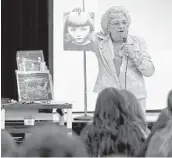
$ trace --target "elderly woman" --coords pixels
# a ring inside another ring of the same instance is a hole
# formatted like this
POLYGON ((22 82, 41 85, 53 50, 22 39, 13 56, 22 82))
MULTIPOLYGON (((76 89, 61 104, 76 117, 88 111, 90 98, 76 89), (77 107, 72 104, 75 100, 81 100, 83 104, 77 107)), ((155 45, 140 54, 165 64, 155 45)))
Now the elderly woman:
POLYGON ((95 38, 96 48, 96 55, 98 59, 99 68, 99 72, 95 86, 94 91, 98 93, 103 89, 107 87, 114 87, 118 89, 126 89, 132 92, 139 100, 141 106, 144 112, 146 109, 146 99, 147 95, 143 75, 148 77, 153 75, 155 69, 150 57, 147 52, 146 47, 144 40, 135 36, 128 35, 129 28, 131 21, 130 16, 127 11, 124 7, 117 6, 113 6, 106 11, 102 17, 101 21, 101 25, 103 32, 96 34, 96 40, 95 38))

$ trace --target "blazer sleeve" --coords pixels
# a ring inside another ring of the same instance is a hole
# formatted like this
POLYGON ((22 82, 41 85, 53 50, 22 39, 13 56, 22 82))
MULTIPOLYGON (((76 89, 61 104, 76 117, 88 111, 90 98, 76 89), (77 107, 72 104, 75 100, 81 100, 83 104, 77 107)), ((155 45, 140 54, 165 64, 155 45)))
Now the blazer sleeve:
POLYGON ((150 56, 147 51, 146 45, 144 40, 142 39, 138 39, 139 50, 137 51, 136 58, 133 60, 135 64, 138 69, 144 76, 149 77, 153 75, 155 71, 155 68, 150 56))

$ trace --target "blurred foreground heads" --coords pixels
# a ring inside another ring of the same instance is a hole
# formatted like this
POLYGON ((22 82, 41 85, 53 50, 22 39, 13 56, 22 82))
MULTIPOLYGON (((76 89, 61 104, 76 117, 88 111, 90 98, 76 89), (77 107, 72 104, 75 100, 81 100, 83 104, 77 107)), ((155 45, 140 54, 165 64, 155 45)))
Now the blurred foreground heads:
POLYGON ((1 130, 1 157, 13 157, 17 156, 17 146, 12 137, 7 131, 3 130, 1 130))
POLYGON ((43 126, 37 127, 32 131, 31 135, 27 137, 20 149, 20 156, 23 157, 87 157, 86 151, 84 146, 81 142, 77 136, 71 135, 68 134, 67 129, 53 125, 45 125, 43 126))

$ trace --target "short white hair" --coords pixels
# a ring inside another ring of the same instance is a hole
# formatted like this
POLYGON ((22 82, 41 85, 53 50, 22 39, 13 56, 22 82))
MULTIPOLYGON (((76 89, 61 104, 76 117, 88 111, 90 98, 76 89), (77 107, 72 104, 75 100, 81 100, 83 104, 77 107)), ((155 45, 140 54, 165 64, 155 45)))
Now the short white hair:
POLYGON ((131 22, 131 18, 127 10, 122 6, 113 6, 109 8, 108 8, 103 15, 101 21, 101 25, 102 29, 105 34, 109 34, 109 33, 108 29, 110 20, 114 17, 114 13, 120 13, 125 15, 130 26, 131 22))

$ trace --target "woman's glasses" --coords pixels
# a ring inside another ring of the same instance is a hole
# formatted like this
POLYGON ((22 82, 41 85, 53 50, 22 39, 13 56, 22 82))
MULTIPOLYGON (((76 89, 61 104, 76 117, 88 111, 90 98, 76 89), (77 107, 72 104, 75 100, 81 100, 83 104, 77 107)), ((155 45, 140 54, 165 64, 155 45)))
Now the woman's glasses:
POLYGON ((110 25, 114 27, 118 27, 123 26, 125 27, 129 25, 128 21, 123 21, 121 22, 117 21, 114 21, 110 22, 110 25))

